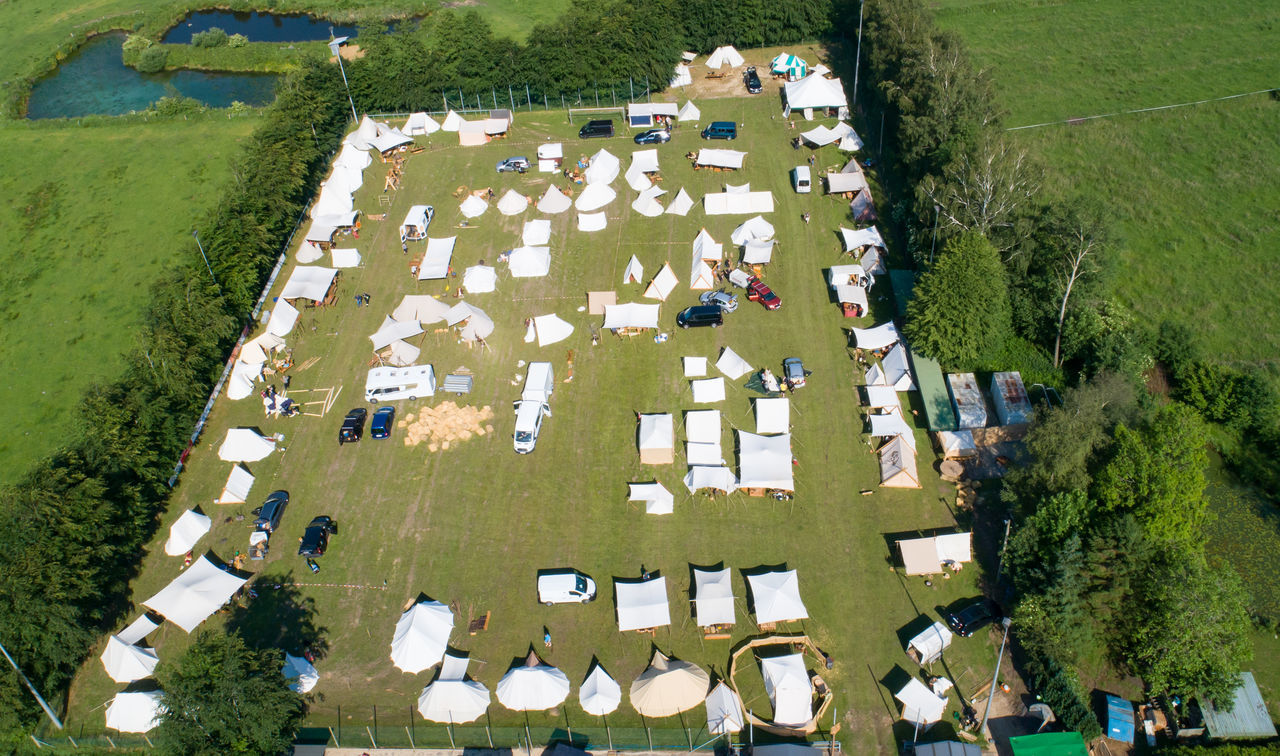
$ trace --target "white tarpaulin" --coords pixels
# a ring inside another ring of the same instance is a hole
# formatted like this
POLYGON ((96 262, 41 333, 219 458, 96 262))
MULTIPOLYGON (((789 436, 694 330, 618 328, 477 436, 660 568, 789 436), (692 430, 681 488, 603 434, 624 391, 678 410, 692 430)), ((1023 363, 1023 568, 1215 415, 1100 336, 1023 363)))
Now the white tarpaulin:
POLYGON ((603 230, 607 227, 607 215, 603 212, 597 212, 593 213, 579 213, 577 217, 578 230, 586 233, 595 232, 603 230))
POLYGON ((570 683, 566 675, 559 669, 542 663, 535 652, 531 652, 523 665, 511 668, 497 684, 496 695, 500 703, 507 708, 516 711, 541 711, 557 706, 566 699, 570 691, 570 683))
POLYGON ((588 186, 598 184, 609 184, 617 177, 621 168, 620 160, 605 149, 601 149, 590 158, 588 166, 584 172, 584 178, 588 186))
POLYGON ((452 306, 436 298, 428 295, 406 295, 399 306, 393 311, 392 315, 397 321, 416 320, 424 324, 430 324, 443 321, 452 306))
POLYGON ((922 665, 928 664, 941 658, 943 651, 952 643, 953 633, 942 622, 934 622, 931 626, 910 640, 908 644, 908 651, 914 650, 917 661, 922 665))
POLYGON ((915 449, 899 436, 892 439, 879 449, 879 462, 881 478, 881 486, 899 488, 920 488, 917 470, 915 449))
POLYGON ((801 137, 804 141, 817 147, 819 147, 839 141, 843 137, 840 133, 828 128, 824 125, 820 125, 809 131, 801 133, 801 137))
POLYGON ((253 475, 240 464, 234 464, 230 472, 227 481, 216 503, 223 504, 234 504, 246 502, 255 479, 253 475))
POLYGON ((704 212, 709 215, 744 214, 774 212, 774 199, 772 193, 768 191, 763 192, 733 193, 729 192, 708 194, 704 196, 704 212))
POLYGON ((719 682, 706 699, 707 726, 708 732, 714 735, 725 735, 741 731, 744 726, 743 706, 737 693, 730 688, 723 682, 719 682))
POLYGON ((697 625, 703 627, 719 625, 732 625, 736 622, 735 609, 735 599, 732 592, 731 573, 729 569, 714 571, 694 569, 695 593, 694 601, 697 625))
POLYGON ((189 552, 204 534, 208 533, 212 526, 212 518, 193 509, 184 512, 170 527, 170 534, 164 546, 165 553, 170 556, 179 556, 189 552))
POLYGON ((260 435, 254 430, 249 428, 230 428, 218 451, 219 458, 225 461, 238 462, 251 462, 261 460, 275 450, 275 441, 260 435))
POLYGON ((794 491, 793 470, 790 433, 786 433, 772 436, 764 436, 739 430, 739 488, 759 488, 794 491))
POLYGON ((606 206, 616 198, 616 192, 604 182, 596 184, 589 184, 578 197, 573 206, 581 212, 589 212, 597 210, 606 206))
POLYGON ((763 624, 784 621, 804 619, 808 617, 807 610, 801 599, 798 587, 798 576, 796 570, 769 572, 756 575, 748 575, 747 579, 753 599, 757 622, 763 624))
POLYGON ((683 187, 677 193, 673 200, 669 203, 665 211, 666 213, 681 216, 687 216, 688 212, 692 209, 694 203, 691 197, 683 187))
POLYGON ((117 636, 113 635, 108 638, 106 647, 100 658, 109 677, 117 683, 129 683, 151 676, 158 663, 158 658, 154 649, 124 643, 117 636))
POLYGON ((154 622, 144 613, 137 619, 115 636, 124 644, 134 645, 142 641, 152 632, 159 627, 158 623, 154 622))
POLYGON ((899 398, 893 387, 884 385, 867 385, 865 388, 868 398, 868 402, 867 406, 876 409, 895 409, 900 411, 901 407, 899 398))
POLYGON ((660 483, 629 483, 629 501, 643 501, 646 506, 646 514, 657 515, 671 514, 674 509, 674 496, 660 483))
POLYGON ((868 329, 850 328, 851 332, 854 337, 856 346, 861 349, 878 350, 892 345, 898 342, 900 338, 893 321, 885 323, 868 329))
POLYGON ((227 397, 232 400, 244 399, 254 393, 254 383, 261 377, 263 370, 263 363, 248 363, 238 360, 234 365, 226 385, 227 397))
POLYGON ((885 243, 877 227, 871 226, 861 229, 853 230, 841 227, 840 230, 846 253, 866 246, 873 246, 885 249, 885 243))
POLYGON ((725 400, 725 386, 723 378, 709 378, 691 381, 691 386, 694 403, 715 403, 725 400))
POLYGON ((738 482, 729 468, 722 466, 691 466, 684 479, 684 483, 691 493, 704 489, 710 489, 728 493, 735 491, 738 487, 738 482))
POLYGON ((705 377, 707 373, 707 366, 708 360, 704 357, 697 357, 687 356, 682 358, 683 371, 684 377, 689 378, 705 377))
POLYGON ((548 315, 538 316, 533 319, 539 347, 545 346, 563 341, 573 333, 574 327, 553 313, 548 315))
POLYGON ((664 208, 657 202, 657 198, 667 191, 656 185, 653 185, 648 188, 643 190, 632 204, 632 209, 638 213, 646 217, 658 217, 664 213, 664 208))
POLYGON ((624 177, 630 187, 636 191, 642 191, 651 187, 653 183, 645 174, 659 171, 659 164, 658 153, 656 149, 646 149, 633 153, 631 164, 628 168, 624 177))
POLYGON ((296 324, 300 312, 292 305, 283 299, 279 299, 275 304, 266 326, 266 331, 270 334, 281 337, 288 335, 296 324))
POLYGON ((549 271, 551 260, 550 250, 546 247, 520 247, 512 250, 508 258, 509 269, 512 276, 517 278, 536 277, 546 276, 549 271))
POLYGON ((288 683, 289 689, 300 694, 305 694, 312 690, 319 681, 319 673, 312 663, 305 658, 296 656, 286 653, 282 673, 288 683))
POLYGON ((638 303, 621 304, 606 306, 604 317, 603 328, 612 330, 628 328, 658 328, 660 305, 653 305, 638 303))
POLYGON ((414 675, 438 663, 443 659, 454 623, 454 616, 448 607, 438 601, 421 601, 405 611, 397 622, 391 646, 390 657, 396 667, 414 675))
POLYGON ((547 245, 550 239, 551 231, 551 221, 544 219, 537 219, 524 222, 522 232, 522 241, 525 246, 542 246, 547 245))
POLYGON ((310 241, 304 241, 300 246, 296 253, 296 260, 302 264, 309 264, 320 260, 323 256, 323 251, 314 243, 310 241))
POLYGON ((491 266, 476 265, 465 269, 463 279, 463 286, 467 293, 476 294, 493 292, 496 288, 497 273, 495 268, 491 266))
POLYGON ((756 423, 756 433, 766 435, 788 433, 790 429, 790 410, 789 399, 785 397, 762 397, 754 399, 756 423))
POLYGON ((922 538, 902 540, 898 541, 899 550, 903 559, 905 570, 907 575, 934 574, 942 572, 945 563, 966 563, 972 560, 972 534, 967 532, 922 538))
POLYGON ((464 301, 450 308, 446 314, 445 321, 450 327, 462 325, 460 336, 465 341, 473 341, 487 338, 493 331, 495 327, 493 320, 482 310, 464 301))
POLYGON ((638 283, 643 282, 644 270, 643 266, 635 255, 632 255, 624 271, 623 284, 638 283))
POLYGON ((336 182, 332 187, 322 187, 320 193, 310 209, 310 216, 314 219, 329 216, 333 216, 353 212, 353 203, 351 192, 336 182))
POLYGON ((499 200, 496 206, 500 213, 505 216, 511 216, 519 214, 525 211, 529 207, 530 203, 529 198, 513 189, 509 189, 499 200))
POLYGON ((719 410, 695 410, 686 412, 684 417, 686 437, 689 442, 714 444, 718 447, 721 441, 721 414, 719 410))
POLYGON ((488 209, 488 203, 483 199, 476 195, 469 195, 461 204, 459 209, 462 215, 467 218, 474 218, 483 214, 488 209))
POLYGON ((774 226, 761 216, 756 216, 744 222, 735 229, 731 236, 732 243, 740 247, 750 241, 758 241, 765 242, 770 241, 774 238, 775 230, 774 226))
POLYGON ((189 633, 208 617, 225 605, 246 581, 231 572, 216 565, 205 556, 201 556, 188 568, 157 594, 144 601, 143 605, 154 610, 171 622, 189 633))
POLYGON ((760 660, 766 693, 773 704, 773 722, 780 726, 801 727, 812 718, 812 688, 802 654, 797 653, 774 657, 765 657, 760 660))
MULTIPOLYGON (((843 173, 829 173, 826 176, 828 194, 856 193, 868 187, 867 181, 861 172, 843 173)), ((847 230, 842 228, 842 234, 847 230)))
POLYGON ((452 110, 449 110, 441 125, 442 130, 447 131, 457 132, 465 121, 459 114, 452 110))
POLYGON ((402 130, 405 135, 413 136, 428 135, 440 130, 441 126, 425 112, 419 112, 410 114, 402 130))
POLYGON ((646 102, 644 103, 629 103, 627 106, 627 112, 628 118, 639 117, 665 116, 674 117, 678 114, 678 105, 673 102, 646 102))
POLYGON ((894 697, 903 704, 902 719, 917 725, 927 725, 941 720, 947 704, 947 700, 936 695, 918 679, 912 678, 905 687, 895 693, 894 697))
POLYGON ((714 69, 718 69, 727 64, 729 67, 737 67, 743 65, 744 59, 733 46, 722 46, 714 49, 707 59, 705 65, 709 68, 714 69))
POLYGON ((159 724, 159 719, 163 706, 163 695, 160 690, 137 692, 118 692, 106 710, 106 727, 120 732, 137 733, 146 733, 159 724))
POLYGON ((395 341, 406 339, 424 332, 421 325, 417 320, 399 322, 387 315, 378 331, 369 337, 375 351, 383 349, 395 341))
POLYGON ((669 264, 665 264, 650 283, 643 296, 647 298, 664 301, 668 298, 679 282, 677 277, 669 264))
POLYGON ((783 87, 784 100, 791 110, 818 108, 844 108, 848 105, 841 81, 837 78, 829 79, 817 74, 812 74, 798 81, 786 82, 783 87))
POLYGON ((570 209, 573 205, 573 201, 556 187, 552 184, 544 193, 537 205, 537 209, 541 212, 548 214, 557 214, 562 213, 570 209))
POLYGON ((669 87, 682 87, 692 85, 692 76, 690 72, 689 66, 682 63, 676 65, 671 79, 669 83, 669 87))
POLYGON ((298 298, 316 301, 323 301, 330 288, 334 278, 337 274, 337 269, 312 266, 297 266, 281 291, 280 298, 286 300, 298 298))
POLYGON ((621 690, 619 685, 600 664, 596 664, 581 685, 579 691, 580 705, 586 713, 601 716, 606 715, 616 710, 621 700, 621 690))
POLYGON ((701 148, 695 160, 695 165, 700 166, 715 167, 733 169, 742 169, 747 152, 726 149, 710 148, 701 148))
POLYGON ((661 652, 655 649, 651 664, 633 683, 630 689, 630 698, 634 709, 644 717, 656 718, 671 716, 696 707, 705 700, 710 680, 705 671, 688 662, 670 659, 661 652))
POLYGON ((915 447, 914 432, 898 412, 891 412, 887 414, 875 414, 867 416, 871 426, 870 435, 874 437, 891 437, 900 436, 914 451, 915 447))
POLYGON ((716 363, 716 368, 731 380, 735 380, 753 371, 753 367, 729 347, 725 347, 716 363))
POLYGON ((428 238, 427 246, 418 270, 417 280, 445 279, 448 275, 452 256, 456 243, 456 237, 449 237, 445 238, 428 238))
POLYGON ((906 348, 899 342, 893 346, 879 364, 872 365, 866 374, 867 385, 877 385, 890 386, 896 391, 909 391, 917 389, 908 363, 906 348))
POLYGON ((671 625, 666 587, 665 577, 657 577, 637 582, 615 580, 615 588, 619 629, 623 632, 671 625))
POLYGON ((743 246, 743 254, 742 258, 743 262, 750 265, 763 264, 771 263, 772 253, 775 241, 748 241, 743 246))

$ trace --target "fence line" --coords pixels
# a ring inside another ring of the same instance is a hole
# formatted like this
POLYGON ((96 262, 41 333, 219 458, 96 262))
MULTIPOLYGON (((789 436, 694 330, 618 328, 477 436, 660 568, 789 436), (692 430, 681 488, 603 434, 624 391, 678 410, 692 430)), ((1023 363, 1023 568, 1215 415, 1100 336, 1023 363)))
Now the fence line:
MULTIPOLYGON (((572 94, 539 92, 527 85, 507 84, 504 91, 495 86, 488 92, 472 93, 440 91, 442 104, 438 107, 426 106, 414 112, 425 112, 433 117, 444 116, 451 110, 464 114, 490 113, 496 110, 526 111, 559 109, 616 107, 631 102, 652 102, 653 91, 647 78, 642 82, 631 80, 610 84, 595 84, 591 87, 575 90, 572 94)), ((375 118, 393 118, 408 117, 411 112, 382 112, 369 114, 375 118)))
POLYGON ((1007 128, 1004 131, 1013 131, 1031 129, 1054 125, 1075 124, 1087 121, 1113 117, 1121 115, 1142 113, 1181 108, 1275 92, 1277 89, 1264 89, 1245 93, 1241 93, 1195 101, 1141 108, 1124 110, 1109 113, 1069 118, 1060 120, 1007 128))

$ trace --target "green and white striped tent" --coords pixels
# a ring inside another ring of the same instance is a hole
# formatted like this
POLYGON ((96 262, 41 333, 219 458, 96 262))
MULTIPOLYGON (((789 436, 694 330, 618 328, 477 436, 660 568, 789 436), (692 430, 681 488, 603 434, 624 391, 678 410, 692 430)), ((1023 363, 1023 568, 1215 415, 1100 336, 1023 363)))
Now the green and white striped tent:
POLYGON ((772 73, 784 75, 793 80, 802 78, 808 74, 808 64, 802 59, 796 56, 784 52, 780 54, 772 61, 771 67, 772 73))

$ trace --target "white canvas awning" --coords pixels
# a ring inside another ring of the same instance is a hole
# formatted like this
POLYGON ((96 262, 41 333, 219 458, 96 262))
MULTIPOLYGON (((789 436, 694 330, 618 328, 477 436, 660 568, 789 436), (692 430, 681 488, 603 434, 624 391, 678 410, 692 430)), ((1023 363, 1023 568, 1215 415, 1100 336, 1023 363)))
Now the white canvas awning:
POLYGON ((722 466, 705 466, 699 465, 690 467, 684 479, 687 489, 692 493, 702 489, 718 490, 727 494, 737 490, 738 482, 729 468, 722 466))
POLYGON ((675 117, 678 112, 678 105, 673 102, 645 102, 643 103, 628 103, 627 108, 628 117, 637 116, 653 116, 658 115, 675 117))
POLYGON ((153 649, 125 643, 116 636, 108 636, 107 644, 100 658, 109 677, 117 683, 128 683, 143 679, 152 675, 158 663, 158 656, 153 649))
POLYGON ((519 214, 525 211, 529 207, 530 203, 529 198, 513 189, 509 189, 499 200, 496 206, 500 213, 505 216, 511 216, 519 214))
POLYGON ((934 574, 942 572, 944 563, 965 563, 972 560, 972 534, 968 532, 897 541, 907 575, 926 574, 934 574))
POLYGON ((202 556, 158 593, 143 602, 144 606, 151 608, 188 633, 228 602, 246 581, 231 572, 216 565, 206 556, 202 556))
POLYGON ((483 214, 488 208, 488 203, 482 198, 476 195, 469 195, 460 205, 460 211, 463 216, 469 219, 477 217, 483 214))
POLYGON ((328 292, 337 273, 337 269, 331 268, 308 266, 296 267, 280 293, 280 299, 309 299, 315 301, 323 301, 328 292))
POLYGON ((644 272, 644 267, 633 253, 624 271, 623 284, 638 283, 643 282, 644 272))
POLYGON ((839 141, 841 138, 841 134, 823 125, 820 125, 809 131, 800 134, 802 139, 812 145, 819 147, 839 141))
POLYGON ((586 186, 573 205, 581 212, 590 212, 598 210, 610 204, 617 196, 615 191, 605 183, 599 183, 586 186))
POLYGON ((573 201, 556 187, 552 184, 544 193, 537 204, 537 208, 540 212, 548 214, 557 214, 562 213, 570 209, 573 205, 573 201))
POLYGON ((419 112, 410 114, 402 130, 407 136, 413 136, 428 135, 440 130, 441 126, 425 112, 419 112))
POLYGON ((700 118, 701 114, 699 108, 690 100, 682 106, 677 115, 677 119, 682 122, 697 122, 700 118))
POLYGON ((798 576, 796 570, 769 572, 756 575, 749 575, 747 579, 753 599, 757 622, 762 624, 808 618, 807 610, 801 599, 798 587, 798 576))
POLYGON ((532 651, 525 663, 510 669, 497 684, 496 694, 499 701, 506 708, 516 711, 541 711, 557 706, 566 699, 570 691, 570 683, 566 675, 559 669, 542 663, 532 651))
POLYGON ((226 384, 227 397, 232 400, 238 400, 246 398, 254 393, 254 383, 261 377, 263 370, 263 363, 248 363, 238 360, 233 367, 226 384))
POLYGON ((588 166, 584 172, 584 178, 588 186, 599 184, 609 184, 616 178, 621 169, 621 161, 605 149, 601 149, 590 158, 588 166))
POLYGON ((682 358, 683 371, 684 377, 689 378, 705 377, 707 373, 707 358, 700 357, 687 356, 682 358))
POLYGON ((774 201, 772 193, 768 191, 758 192, 736 193, 729 192, 708 194, 704 196, 704 212, 709 215, 744 214, 774 212, 774 201))
POLYGON ((309 214, 314 219, 330 216, 340 215, 353 212, 353 201, 350 190, 336 182, 333 186, 322 187, 316 200, 312 205, 309 214))
POLYGON ((895 693, 894 697, 903 704, 902 719, 917 725, 927 725, 941 720, 946 707, 946 699, 936 695, 918 679, 912 678, 905 687, 895 693))
POLYGON ((204 534, 208 533, 212 526, 212 518, 193 509, 184 512, 170 527, 170 534, 164 546, 165 553, 170 556, 180 556, 190 551, 195 544, 204 534))
POLYGON ((451 305, 429 295, 406 295, 399 306, 393 311, 392 315, 397 321, 416 320, 424 324, 430 324, 444 321, 451 305))
POLYGON ((695 159, 695 164, 699 166, 714 167, 733 169, 742 169, 747 152, 726 149, 712 148, 702 148, 695 159))
POLYGON ((220 504, 234 504, 246 502, 255 479, 253 475, 240 464, 234 464, 230 472, 227 481, 217 501, 220 504))
POLYGON ((944 650, 952 643, 953 633, 942 622, 934 622, 929 628, 912 638, 908 644, 908 651, 914 650, 918 663, 922 665, 928 664, 940 658, 944 650))
POLYGON ((761 488, 790 491, 794 490, 793 469, 790 433, 768 436, 760 435, 739 430, 739 488, 761 488))
POLYGON ((630 328, 650 329, 659 327, 658 323, 660 306, 655 304, 627 303, 615 305, 606 306, 603 324, 603 328, 612 330, 630 328))
POLYGON ((604 230, 607 226, 607 215, 603 212, 597 212, 593 213, 579 213, 577 218, 578 230, 584 232, 589 233, 604 230))
POLYGON ((900 339, 899 335, 893 322, 886 323, 866 329, 854 328, 850 329, 855 341, 856 346, 861 349, 879 350, 897 343, 900 339))
POLYGON ((744 59, 733 46, 722 46, 714 49, 707 59, 705 64, 709 68, 714 69, 718 69, 727 64, 730 68, 741 66, 745 61, 744 59))
POLYGON ((372 159, 367 150, 360 148, 353 144, 347 143, 343 147, 334 161, 335 168, 340 166, 344 168, 362 170, 368 167, 371 163, 372 159))
POLYGON ((879 409, 895 409, 900 410, 901 404, 896 392, 892 386, 878 385, 867 385, 865 389, 868 399, 868 407, 879 409))
POLYGON ((735 229, 730 238, 734 245, 741 246, 750 241, 760 241, 764 242, 772 240, 775 235, 775 227, 761 216, 756 216, 744 222, 735 229))
POLYGON ((798 81, 786 82, 783 87, 784 100, 791 110, 818 108, 846 108, 848 104, 840 79, 836 78, 829 79, 816 74, 811 74, 798 81))
POLYGON ((691 197, 683 187, 677 193, 673 200, 669 203, 665 211, 666 213, 681 216, 687 216, 688 212, 692 209, 694 203, 691 197))
POLYGON ((726 397, 724 379, 719 377, 690 381, 694 404, 723 402, 726 397))
POLYGON ((686 437, 690 442, 701 443, 712 443, 719 446, 721 439, 721 414, 719 410, 693 410, 685 413, 684 417, 686 437))
POLYGON ((870 433, 871 437, 901 437, 914 451, 915 447, 914 431, 898 412, 893 412, 885 414, 877 414, 869 415, 868 419, 871 427, 870 433))
POLYGON ((726 735, 741 731, 744 726, 743 706, 737 693, 727 686, 724 682, 719 682, 708 696, 705 703, 707 716, 707 726, 708 732, 714 735, 726 735))
POLYGON ((286 653, 282 673, 288 683, 290 690, 300 694, 304 694, 312 690, 319 681, 319 673, 313 664, 305 658, 296 656, 286 653))
POLYGON ((106 727, 120 732, 137 733, 145 733, 157 726, 163 707, 163 695, 161 691, 152 691, 130 692, 126 691, 117 693, 106 710, 106 727))
POLYGON ((453 612, 441 602, 427 600, 419 602, 403 613, 396 625, 391 646, 390 657, 396 667, 410 674, 415 674, 440 662, 444 656, 454 624, 453 612))
POLYGON ((785 397, 762 397, 754 399, 756 423, 756 433, 761 435, 788 433, 790 429, 790 408, 789 399, 785 397))
POLYGON ((697 625, 703 627, 718 625, 732 625, 736 622, 735 607, 735 598, 732 591, 731 571, 727 569, 713 571, 694 569, 695 593, 694 601, 697 625))
POLYGON ((418 270, 417 280, 447 279, 452 256, 456 243, 456 237, 448 237, 446 238, 428 238, 427 246, 418 270))
POLYGON ((658 217, 664 213, 664 209, 661 204, 656 199, 667 191, 656 185, 652 185, 641 192, 635 201, 631 205, 633 210, 646 217, 658 217))
POLYGON ((867 246, 873 246, 885 249, 885 243, 877 227, 871 226, 861 229, 853 230, 841 227, 840 231, 846 252, 852 251, 867 246))
POLYGON ((520 247, 512 250, 508 258, 509 269, 512 276, 517 278, 536 277, 546 276, 549 271, 551 260, 550 250, 546 247, 520 247))
POLYGON ((579 691, 579 697, 580 705, 586 713, 601 716, 606 715, 616 710, 621 700, 621 690, 618 684, 601 665, 596 664, 581 685, 579 691))
POLYGON ((766 693, 773 704, 773 721, 776 725, 798 727, 805 725, 812 717, 812 688, 802 654, 798 653, 775 657, 765 657, 760 660, 766 693))
POLYGON ((280 337, 288 335, 296 324, 300 312, 286 300, 279 299, 275 304, 267 323, 266 328, 267 333, 280 337))
POLYGON ((395 341, 406 339, 424 332, 421 325, 417 320, 411 320, 399 322, 387 315, 378 331, 369 336, 375 351, 383 349, 395 341))
POLYGON ((533 319, 539 347, 550 345, 567 339, 573 332, 575 327, 552 312, 552 314, 538 316, 533 319))
POLYGON ((623 632, 671 625, 666 587, 665 577, 657 577, 642 581, 615 581, 619 630, 623 632))
POLYGON ((665 301, 679 283, 677 276, 668 264, 664 264, 662 268, 650 283, 643 296, 647 298, 665 301))
POLYGON ((879 454, 879 462, 881 478, 881 486, 900 488, 920 488, 916 462, 916 452, 914 446, 904 441, 902 437, 895 437, 881 447, 879 454))
POLYGON ((642 464, 666 464, 673 461, 674 439, 674 426, 672 414, 643 414, 639 415, 638 447, 642 464))
POLYGON ((550 239, 551 231, 551 222, 546 219, 536 219, 536 220, 525 221, 522 232, 522 241, 525 246, 543 246, 547 245, 550 239))
MULTIPOLYGON (((826 173, 827 188, 828 194, 856 193, 868 187, 865 177, 861 172, 853 173, 845 173, 826 173)), ((841 229, 843 233, 847 229, 841 229)))
POLYGON ((629 501, 640 501, 646 504, 646 514, 657 515, 671 514, 674 510, 674 496, 660 483, 629 483, 629 501))
POLYGON ((229 428, 223 442, 218 451, 219 458, 225 461, 240 462, 249 462, 261 460, 275 450, 275 441, 260 435, 253 429, 245 428, 229 428))
POLYGON ((370 142, 370 146, 382 153, 386 153, 402 146, 413 143, 413 139, 393 127, 385 130, 381 129, 379 135, 370 142))
POLYGON ((466 292, 470 294, 489 293, 495 291, 497 276, 496 269, 491 266, 476 265, 469 267, 464 271, 463 280, 463 286, 466 292))
POLYGON ((731 348, 726 346, 716 363, 716 368, 731 380, 736 380, 753 371, 754 368, 731 348))
POLYGON ((464 301, 452 306, 446 314, 445 321, 450 327, 462 325, 460 336, 465 341, 471 341, 487 338, 493 331, 495 327, 493 320, 482 310, 464 301))

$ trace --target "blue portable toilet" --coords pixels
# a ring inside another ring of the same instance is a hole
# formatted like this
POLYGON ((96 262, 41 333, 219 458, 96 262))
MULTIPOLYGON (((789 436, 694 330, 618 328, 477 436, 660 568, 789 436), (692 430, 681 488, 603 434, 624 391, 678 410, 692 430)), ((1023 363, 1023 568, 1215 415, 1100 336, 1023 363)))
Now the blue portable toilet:
POLYGON ((1135 718, 1133 706, 1130 702, 1107 693, 1106 697, 1107 711, 1107 737, 1128 744, 1133 744, 1135 740, 1135 718))

